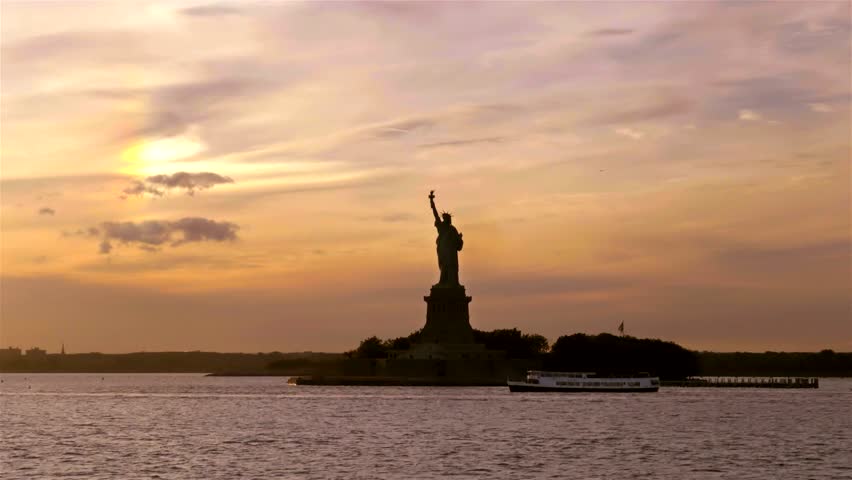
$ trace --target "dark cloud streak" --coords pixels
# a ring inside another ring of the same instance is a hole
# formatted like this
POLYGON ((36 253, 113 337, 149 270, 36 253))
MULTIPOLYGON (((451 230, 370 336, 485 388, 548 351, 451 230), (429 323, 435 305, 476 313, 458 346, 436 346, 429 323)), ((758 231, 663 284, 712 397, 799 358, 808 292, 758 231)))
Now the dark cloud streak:
POLYGON ((489 137, 477 138, 454 140, 430 143, 418 145, 418 148, 427 149, 445 147, 458 147, 479 144, 491 144, 504 142, 507 138, 498 136, 496 137, 489 137))
POLYGON ((113 242, 125 245, 135 245, 147 251, 154 251, 164 245, 175 247, 190 243, 209 241, 216 242, 231 242, 237 240, 238 225, 228 222, 221 222, 199 217, 187 217, 176 221, 158 220, 151 220, 139 222, 103 222, 99 228, 90 228, 88 232, 103 232, 99 246, 99 254, 109 254, 114 247, 113 242))
POLYGON ((151 176, 146 179, 147 183, 161 186, 167 189, 177 188, 185 190, 188 195, 194 195, 196 191, 205 190, 221 184, 234 183, 232 178, 209 172, 191 173, 183 172, 178 172, 171 175, 159 175, 151 176))
POLYGON ((392 122, 384 125, 369 129, 368 134, 373 137, 378 138, 395 138, 403 136, 418 130, 425 129, 436 125, 436 120, 428 118, 417 118, 392 122))
POLYGON ((140 196, 146 194, 161 197, 168 191, 172 189, 179 189, 184 191, 190 196, 194 196, 196 192, 209 189, 217 185, 235 183, 232 178, 209 172, 190 173, 186 172, 178 172, 170 175, 163 174, 147 177, 144 181, 133 180, 130 186, 124 189, 121 196, 122 200, 128 196, 140 196))
POLYGON ((633 29, 621 28, 603 28, 587 32, 587 36, 618 36, 629 35, 635 32, 633 29))
POLYGON ((130 186, 122 190, 123 195, 120 197, 124 199, 128 196, 140 196, 147 193, 156 196, 161 196, 165 193, 163 191, 147 185, 142 181, 136 180, 132 180, 130 186))
POLYGON ((238 8, 231 6, 219 4, 212 4, 208 5, 202 5, 181 9, 179 14, 191 17, 216 17, 236 15, 242 15, 244 11, 238 8))

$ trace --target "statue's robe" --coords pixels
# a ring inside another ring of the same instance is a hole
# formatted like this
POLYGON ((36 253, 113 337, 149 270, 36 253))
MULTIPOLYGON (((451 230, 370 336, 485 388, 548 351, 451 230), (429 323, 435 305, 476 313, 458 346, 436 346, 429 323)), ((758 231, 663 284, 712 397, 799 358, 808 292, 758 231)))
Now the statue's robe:
POLYGON ((441 276, 439 284, 444 285, 459 285, 458 272, 458 251, 462 251, 463 241, 456 228, 447 222, 436 220, 435 225, 438 232, 438 236, 436 241, 438 260, 441 276))

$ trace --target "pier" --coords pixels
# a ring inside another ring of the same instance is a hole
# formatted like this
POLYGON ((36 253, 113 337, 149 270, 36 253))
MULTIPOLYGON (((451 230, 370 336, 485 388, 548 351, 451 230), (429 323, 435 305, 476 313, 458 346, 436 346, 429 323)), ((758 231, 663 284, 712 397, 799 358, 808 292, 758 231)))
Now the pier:
POLYGON ((487 379, 440 377, 401 377, 379 376, 293 376, 288 379, 289 385, 341 386, 375 386, 386 387, 390 386, 397 387, 402 386, 447 387, 506 387, 505 380, 495 381, 487 379))
POLYGON ((675 381, 662 381, 660 386, 667 387, 695 387, 718 388, 807 388, 814 389, 819 388, 819 379, 812 377, 730 377, 704 378, 690 377, 685 380, 675 381))

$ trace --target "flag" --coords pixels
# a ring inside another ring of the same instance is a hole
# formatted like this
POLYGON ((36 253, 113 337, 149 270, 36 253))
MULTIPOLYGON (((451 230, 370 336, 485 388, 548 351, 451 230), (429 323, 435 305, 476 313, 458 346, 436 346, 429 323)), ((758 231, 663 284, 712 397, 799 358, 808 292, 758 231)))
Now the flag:
POLYGON ((624 322, 622 321, 618 328, 618 330, 622 335, 624 332, 624 322))

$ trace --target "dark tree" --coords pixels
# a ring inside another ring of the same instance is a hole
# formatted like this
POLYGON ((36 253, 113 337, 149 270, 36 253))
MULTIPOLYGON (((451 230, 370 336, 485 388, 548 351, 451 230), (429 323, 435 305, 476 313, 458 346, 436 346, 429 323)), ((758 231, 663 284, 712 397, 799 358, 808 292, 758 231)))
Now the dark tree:
POLYGON ((357 349, 352 352, 346 352, 351 358, 374 359, 380 359, 387 358, 388 348, 385 342, 375 336, 372 336, 362 341, 357 349))
POLYGON ((525 334, 517 329, 497 329, 499 330, 487 331, 474 330, 474 341, 485 345, 488 349, 505 351, 508 359, 527 359, 534 358, 546 353, 548 350, 548 342, 546 338, 537 334, 525 334))
POLYGON ((576 371, 590 371, 605 374, 625 374, 643 372, 659 375, 662 379, 679 379, 699 373, 697 355, 677 344, 656 339, 641 339, 627 336, 621 337, 608 334, 591 335, 575 334, 558 338, 545 361, 545 368, 549 370, 576 371))

